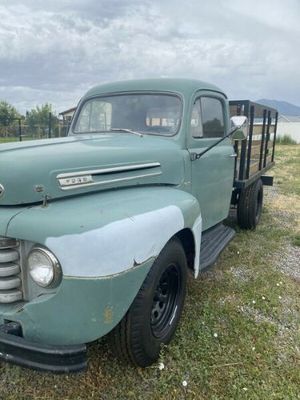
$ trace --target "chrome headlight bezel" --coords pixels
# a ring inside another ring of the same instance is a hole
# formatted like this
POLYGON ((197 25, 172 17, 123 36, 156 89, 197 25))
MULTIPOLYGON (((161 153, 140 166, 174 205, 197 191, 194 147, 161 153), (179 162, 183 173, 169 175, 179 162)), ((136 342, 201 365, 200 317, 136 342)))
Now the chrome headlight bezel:
POLYGON ((57 287, 60 283, 62 278, 62 270, 60 264, 58 260, 53 253, 52 253, 47 249, 41 246, 34 246, 29 253, 27 259, 28 274, 33 282, 37 285, 45 289, 57 287), (38 266, 31 265, 30 258, 34 253, 39 253, 48 260, 49 263, 47 267, 51 268, 51 279, 44 283, 42 281, 35 278, 33 272, 35 267, 37 268, 38 266))

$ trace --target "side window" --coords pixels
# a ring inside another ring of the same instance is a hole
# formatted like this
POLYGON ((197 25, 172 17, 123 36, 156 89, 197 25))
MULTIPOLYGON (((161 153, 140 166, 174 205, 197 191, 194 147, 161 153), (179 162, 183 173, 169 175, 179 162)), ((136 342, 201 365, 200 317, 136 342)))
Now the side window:
POLYGON ((201 112, 203 128, 203 137, 208 138, 213 138, 222 137, 224 134, 224 118, 223 107, 222 102, 218 99, 210 97, 200 97, 201 105, 201 112))
POLYGON ((194 104, 192 111, 190 127, 192 136, 196 138, 204 137, 203 136, 203 131, 202 127, 201 116, 200 99, 197 99, 194 104))

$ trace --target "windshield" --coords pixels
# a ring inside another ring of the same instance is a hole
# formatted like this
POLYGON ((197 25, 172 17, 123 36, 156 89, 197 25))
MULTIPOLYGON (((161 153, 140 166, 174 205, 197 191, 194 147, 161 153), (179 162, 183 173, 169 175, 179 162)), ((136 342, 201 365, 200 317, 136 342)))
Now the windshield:
POLYGON ((173 135, 177 132, 180 124, 181 114, 181 102, 180 98, 174 95, 164 94, 121 94, 95 98, 86 102, 82 107, 75 123, 74 133, 94 133, 112 131, 124 131, 129 130, 141 133, 148 134, 173 135))

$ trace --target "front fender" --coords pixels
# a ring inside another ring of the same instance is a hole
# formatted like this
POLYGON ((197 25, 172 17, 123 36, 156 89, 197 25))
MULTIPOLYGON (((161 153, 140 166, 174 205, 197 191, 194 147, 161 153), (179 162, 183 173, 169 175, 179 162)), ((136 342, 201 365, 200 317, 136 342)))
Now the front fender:
POLYGON ((152 259, 123 273, 100 278, 74 278, 64 277, 56 293, 46 294, 39 296, 27 303, 0 304, 0 325, 8 321, 21 323, 23 338, 28 341, 54 345, 67 345, 87 343, 97 339, 111 331, 124 316, 139 290, 153 262, 152 259))
POLYGON ((47 207, 34 206, 16 215, 9 223, 7 235, 47 246, 61 262, 64 277, 56 293, 40 296, 26 303, 0 308, 0 318, 20 322, 22 326, 25 338, 39 342, 55 344, 73 344, 91 341, 109 332, 121 319, 126 313, 144 280, 155 259, 170 238, 187 227, 193 232, 196 250, 195 267, 199 268, 199 254, 201 234, 201 218, 199 204, 193 196, 186 192, 169 187, 157 187, 119 190, 50 202, 47 207))
MULTIPOLYGON (((184 228, 192 229, 195 238, 196 248, 200 248, 201 224, 200 208, 197 200, 189 193, 169 187, 152 187, 111 191, 52 202, 47 207, 35 206, 16 216, 10 223, 8 227, 8 236, 31 241, 44 245, 50 249, 60 261, 64 276, 73 277, 84 277, 91 278, 108 276, 126 271, 143 262, 158 255, 169 239, 184 228)), ((195 263, 199 263, 199 258, 196 252, 195 263)))

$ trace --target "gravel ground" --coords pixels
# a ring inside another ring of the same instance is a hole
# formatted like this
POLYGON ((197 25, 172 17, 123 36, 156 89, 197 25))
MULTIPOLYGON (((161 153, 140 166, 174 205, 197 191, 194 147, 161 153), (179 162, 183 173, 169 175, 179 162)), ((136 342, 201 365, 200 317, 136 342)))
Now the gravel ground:
MULTIPOLYGON (((287 197, 281 194, 278 186, 274 185, 274 186, 265 188, 265 204, 271 203, 277 207, 272 210, 272 215, 276 220, 280 220, 282 226, 285 227, 296 228, 296 231, 300 221, 299 200, 297 197, 289 199, 291 203, 287 202, 287 197)), ((280 253, 275 254, 274 260, 276 268, 285 274, 300 282, 300 247, 287 243, 285 248, 281 249, 280 253)))
POLYGON ((300 247, 294 246, 288 244, 285 249, 280 252, 280 253, 276 255, 275 259, 276 261, 276 265, 279 270, 285 274, 300 282, 300 247))

